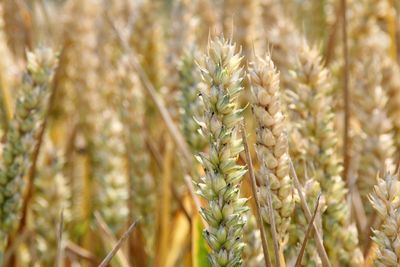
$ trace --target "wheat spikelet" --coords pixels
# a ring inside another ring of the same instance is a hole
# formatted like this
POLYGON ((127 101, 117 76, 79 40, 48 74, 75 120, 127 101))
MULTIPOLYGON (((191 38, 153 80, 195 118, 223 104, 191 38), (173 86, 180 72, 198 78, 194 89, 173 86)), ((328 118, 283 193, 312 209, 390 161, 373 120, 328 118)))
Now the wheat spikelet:
POLYGON ((153 247, 155 228, 155 219, 156 199, 154 179, 150 171, 150 159, 145 146, 146 139, 143 130, 144 123, 145 107, 143 101, 144 99, 138 79, 134 73, 127 71, 127 63, 125 57, 121 61, 119 72, 120 78, 120 111, 119 111, 124 128, 123 133, 123 138, 125 147, 127 171, 128 175, 129 193, 128 206, 131 219, 141 217, 142 223, 140 227, 146 237, 146 252, 150 255, 154 255, 153 247))
POLYGON ((160 89, 162 82, 165 77, 164 54, 165 49, 164 44, 162 28, 160 26, 160 19, 156 11, 160 8, 159 4, 155 1, 146 0, 138 4, 133 15, 132 13, 133 19, 131 33, 129 38, 131 46, 132 46, 138 55, 141 65, 155 88, 160 89))
POLYGON ((116 113, 109 110, 104 110, 99 115, 97 122, 98 133, 93 138, 93 153, 91 165, 93 169, 92 174, 94 179, 93 184, 96 194, 94 199, 92 199, 94 209, 98 210, 102 214, 105 221, 114 232, 121 230, 124 225, 123 221, 127 216, 128 211, 125 202, 127 198, 126 183, 125 176, 123 170, 124 145, 122 142, 122 125, 116 113))
MULTIPOLYGON (((183 0, 179 0, 174 3, 173 9, 171 13, 171 21, 170 38, 168 41, 168 49, 169 53, 167 54, 166 63, 168 67, 168 74, 165 83, 171 93, 176 93, 179 87, 179 75, 177 71, 178 66, 180 62, 181 57, 184 52, 185 48, 193 44, 195 40, 195 30, 197 22, 194 12, 194 6, 189 3, 189 1, 183 0)), ((172 99, 175 100, 173 96, 172 99)))
POLYGON ((63 44, 64 48, 62 56, 64 70, 63 77, 60 83, 60 93, 57 98, 65 103, 67 109, 61 113, 70 114, 72 109, 77 115, 77 125, 76 144, 82 152, 73 157, 69 167, 68 183, 71 184, 72 214, 72 224, 76 227, 81 227, 82 231, 75 235, 80 245, 89 250, 98 244, 93 241, 94 235, 90 228, 93 221, 93 214, 98 202, 96 195, 98 188, 96 183, 101 182, 101 178, 95 175, 95 168, 99 167, 96 148, 99 141, 95 139, 101 128, 98 117, 101 113, 101 95, 99 91, 100 81, 98 73, 100 62, 97 54, 98 46, 98 31, 97 24, 99 20, 98 12, 100 8, 98 0, 91 0, 82 2, 74 0, 67 2, 65 7, 64 36, 63 44), (79 16, 81 20, 76 20, 75 16, 79 16))
MULTIPOLYGON (((354 173, 358 178, 357 183, 368 213, 372 212, 367 199, 367 195, 370 191, 375 181, 375 175, 378 171, 382 171, 385 164, 391 165, 394 151, 392 131, 395 119, 391 121, 387 110, 388 102, 387 93, 392 94, 396 81, 390 77, 391 70, 388 64, 389 36, 379 27, 379 19, 382 15, 383 10, 380 6, 386 1, 374 1, 365 0, 361 1, 348 1, 347 15, 348 19, 349 52, 349 87, 351 103, 350 130, 349 128, 350 143, 347 149, 351 155, 350 173, 354 173)), ((342 78, 340 73, 335 82, 334 88, 339 100, 335 104, 335 109, 338 114, 342 114, 343 107, 340 101, 341 97, 342 78)), ((341 70, 344 66, 342 50, 335 51, 336 57, 331 68, 336 72, 341 70)), ((339 132, 343 131, 338 123, 339 132)), ((394 97, 391 101, 396 101, 394 97)), ((354 178, 350 175, 350 179, 354 178)))
MULTIPOLYGON (((386 105, 388 100, 382 88, 381 59, 376 53, 368 58, 363 56, 353 68, 353 79, 350 80, 352 91, 354 115, 361 125, 361 131, 354 137, 354 141, 359 156, 359 160, 354 162, 354 167, 358 169, 358 176, 357 185, 362 196, 365 202, 369 191, 373 188, 375 175, 378 171, 382 171, 384 165, 393 166, 392 157, 394 153, 394 149, 392 135, 392 122, 389 118, 385 110, 386 105)), ((367 208, 367 212, 372 211, 367 208)))
POLYGON ((390 39, 386 33, 380 29, 378 20, 380 16, 374 5, 374 1, 364 0, 366 1, 351 1, 349 5, 349 36, 353 36, 349 42, 349 52, 353 55, 350 64, 350 74, 349 86, 352 93, 353 105, 352 110, 354 117, 360 125, 360 129, 353 138, 354 146, 354 152, 357 154, 352 167, 358 174, 357 184, 365 205, 368 214, 372 208, 368 205, 367 196, 375 182, 375 176, 377 172, 382 171, 384 166, 392 167, 392 159, 394 152, 393 138, 392 133, 393 125, 386 111, 386 107, 388 99, 386 94, 390 89, 383 90, 383 86, 388 86, 388 80, 383 80, 383 73, 388 72, 384 70, 384 62, 388 60, 390 39))
POLYGON ((389 267, 399 266, 400 262, 400 198, 400 182, 398 178, 398 174, 394 175, 387 172, 384 176, 384 178, 378 178, 377 184, 374 187, 374 191, 370 196, 371 204, 378 213, 382 220, 382 224, 379 229, 373 231, 374 235, 372 238, 374 242, 378 245, 378 249, 375 264, 378 266, 384 266, 389 267))
MULTIPOLYGON (((285 247, 285 254, 287 261, 287 265, 292 266, 295 262, 300 250, 300 245, 305 236, 305 230, 308 226, 308 222, 301 207, 298 193, 295 194, 294 199, 296 204, 294 210, 291 222, 288 229, 289 237, 288 241, 285 247)), ((314 208, 316 204, 316 200, 321 190, 320 183, 313 179, 310 179, 305 181, 303 189, 303 193, 310 208, 314 208)), ((303 262, 308 264, 310 266, 322 266, 322 263, 320 259, 316 248, 316 244, 314 240, 309 240, 306 249, 303 259, 303 262)), ((323 212, 326 208, 325 198, 321 195, 320 204, 320 212, 323 212)), ((323 235, 320 215, 315 221, 315 222, 319 230, 322 237, 323 235)))
MULTIPOLYGON (((176 106, 176 92, 173 91, 174 88, 169 88, 165 86, 164 81, 169 80, 169 85, 176 86, 176 79, 170 80, 165 76, 171 74, 166 72, 168 69, 165 61, 166 57, 166 45, 164 35, 164 29, 161 24, 163 18, 160 14, 161 7, 161 3, 156 1, 146 0, 137 4, 131 18, 131 24, 129 36, 129 44, 133 49, 141 66, 155 89, 159 91, 163 97, 165 96, 174 95, 174 97, 164 97, 168 106, 169 111, 175 120, 178 116, 176 106)), ((154 105, 150 99, 145 98, 146 123, 151 125, 156 124, 163 125, 154 105)), ((149 133, 155 141, 155 143, 162 143, 164 131, 156 130, 150 127, 149 133)), ((175 74, 177 69, 171 69, 175 74)))
MULTIPOLYGON (((64 44, 67 61, 65 82, 64 86, 66 91, 76 92, 74 96, 77 99, 79 108, 82 114, 80 118, 82 126, 86 132, 91 131, 90 127, 92 112, 96 99, 93 99, 97 84, 96 70, 100 64, 96 55, 96 48, 97 34, 96 27, 97 17, 96 12, 99 7, 96 0, 90 0, 83 3, 74 0, 69 2, 66 8, 66 16, 64 28, 65 35, 64 44), (78 15, 81 18, 78 22, 74 17, 78 15)), ((90 135, 88 132, 84 135, 90 135)))
POLYGON ((237 127, 241 120, 241 112, 238 108, 236 101, 241 91, 242 71, 240 67, 241 59, 240 54, 235 52, 236 46, 229 41, 222 39, 217 39, 210 42, 207 55, 205 57, 201 68, 203 79, 208 88, 200 93, 205 107, 203 120, 200 124, 203 133, 209 141, 209 154, 201 153, 197 158, 203 166, 206 174, 197 185, 199 194, 207 200, 208 206, 201 209, 201 214, 208 224, 204 236, 211 248, 209 255, 209 261, 212 266, 241 266, 242 262, 241 256, 243 248, 242 238, 245 221, 244 213, 248 210, 246 206, 247 199, 241 198, 239 187, 242 177, 246 171, 244 167, 235 163, 242 148, 241 140, 237 136, 237 127))
MULTIPOLYGON (((66 9, 67 14, 64 28, 65 34, 64 44, 67 61, 68 59, 65 76, 65 90, 74 92, 78 102, 79 108, 82 114, 80 118, 82 126, 86 128, 90 127, 92 111, 96 100, 91 97, 96 97, 94 93, 96 91, 97 83, 96 71, 99 65, 98 59, 95 54, 97 37, 95 28, 96 26, 96 8, 98 8, 95 0, 90 0, 82 4, 77 1, 70 1, 66 9), (73 17, 77 14, 82 18, 78 23, 73 17), (79 89, 79 92, 74 91, 79 89)), ((85 131, 90 131, 90 129, 85 129, 85 131)))
POLYGON ((287 231, 290 221, 290 217, 294 208, 292 180, 289 176, 288 153, 288 142, 284 117, 280 108, 279 75, 269 55, 268 55, 265 60, 258 57, 250 66, 249 73, 250 82, 252 89, 252 108, 257 124, 256 131, 257 135, 256 152, 261 166, 258 178, 263 219, 267 224, 271 224, 268 212, 267 192, 266 188, 269 178, 272 195, 275 222, 281 246, 284 246, 288 238, 287 231))
POLYGON ((6 266, 65 266, 98 265, 101 258, 111 250, 103 264, 123 266, 204 266, 208 254, 209 266, 257 266, 266 265, 326 267, 373 265, 376 259, 376 266, 399 266, 399 183, 393 167, 400 159, 400 70, 397 51, 400 1, 392 0, 132 0, 37 0, 2 0, 0 4, 0 223, 0 267, 4 256, 6 266), (54 61, 48 72, 40 74, 43 61, 25 52, 41 42, 60 48, 58 65, 53 76, 54 61), (248 208, 250 189, 256 199, 257 223, 248 208), (250 167, 251 185, 245 179, 246 165, 256 160, 255 168, 250 167), (377 172, 383 175, 370 199, 377 172), (121 235, 130 223, 139 220, 130 228, 132 235, 121 235), (23 81, 18 81, 28 61, 29 65, 23 81), (247 137, 242 121, 246 120, 247 130, 256 129, 247 137), (306 42, 306 37, 319 46, 310 48, 306 42), (207 53, 200 58, 197 53, 204 49, 207 53), (365 263, 358 247, 365 251, 365 263), (229 38, 214 38, 223 34, 229 38), (64 218, 59 218, 62 207, 64 218))
POLYGON ((59 149, 53 146, 48 136, 44 137, 43 149, 46 153, 41 155, 37 163, 39 172, 38 176, 35 180, 35 192, 33 200, 32 208, 34 228, 38 237, 34 240, 35 244, 35 250, 40 264, 46 265, 50 265, 55 262, 57 251, 57 238, 56 231, 48 231, 59 223, 60 212, 62 212, 66 225, 70 220, 71 215, 70 210, 70 189, 62 172, 64 165, 64 158, 59 149))
POLYGON ((195 50, 193 49, 186 52, 182 57, 179 71, 181 95, 180 99, 181 113, 181 118, 182 130, 187 141, 194 154, 204 150, 207 142, 206 138, 199 133, 200 128, 195 119, 203 116, 203 107, 198 95, 198 90, 200 85, 198 69, 195 63, 195 50))
POLYGON ((99 115, 95 125, 97 133, 91 137, 94 151, 92 159, 94 183, 96 187, 96 200, 95 207, 100 213, 106 222, 114 232, 119 232, 125 225, 123 221, 127 216, 128 210, 125 204, 128 197, 126 186, 126 176, 124 172, 124 161, 123 124, 118 115, 120 102, 117 89, 120 85, 118 73, 113 66, 118 59, 118 54, 115 52, 118 48, 113 39, 109 37, 108 30, 105 23, 100 28, 98 35, 97 48, 97 53, 101 63, 98 67, 98 85, 96 89, 98 103, 94 107, 94 112, 99 115))
POLYGON ((41 49, 27 55, 28 61, 27 69, 24 75, 19 97, 17 99, 14 117, 10 124, 10 127, 7 133, 7 141, 3 149, 2 165, 0 171, 0 183, 2 186, 0 193, 0 241, 0 258, 3 251, 7 236, 13 229, 18 218, 20 204, 23 185, 23 177, 30 164, 30 157, 36 141, 35 137, 37 128, 43 117, 49 94, 49 88, 56 62, 53 52, 48 49, 41 49))
POLYGON ((388 97, 388 101, 385 109, 392 122, 393 128, 393 135, 394 145, 396 149, 395 153, 394 158, 395 163, 399 162, 400 158, 400 109, 398 108, 400 105, 400 79, 399 72, 400 74, 400 69, 399 65, 391 60, 387 59, 383 64, 382 75, 382 86, 388 97))
POLYGON ((332 101, 329 95, 330 85, 330 77, 327 71, 323 66, 317 50, 311 48, 304 42, 299 52, 296 67, 296 72, 293 77, 293 89, 289 91, 290 115, 294 134, 291 140, 291 149, 296 160, 299 173, 305 175, 306 171, 300 166, 305 166, 309 171, 310 176, 320 183, 322 192, 325 196, 327 208, 323 216, 324 241, 329 257, 332 262, 338 261, 343 265, 355 266, 362 261, 362 255, 358 248, 358 237, 349 222, 350 217, 349 208, 346 201, 347 190, 341 176, 342 167, 336 150, 337 136, 334 127, 334 115, 331 109, 332 101), (341 245, 339 249, 337 245, 339 241, 341 245))
POLYGON ((243 257, 244 265, 250 267, 255 267, 263 265, 263 257, 261 241, 260 232, 257 226, 256 220, 254 216, 249 211, 247 214, 247 220, 244 229, 243 237, 243 241, 246 245, 243 251, 243 257))
MULTIPOLYGON (((198 21, 197 14, 195 14, 195 6, 190 1, 186 0, 177 0, 174 4, 171 16, 171 29, 170 38, 168 44, 169 52, 167 56, 169 60, 167 60, 168 65, 172 68, 176 67, 179 63, 180 59, 184 53, 185 49, 195 43, 195 37, 196 39, 195 31, 198 26, 198 21)), ((173 73, 172 69, 169 71, 173 73)))

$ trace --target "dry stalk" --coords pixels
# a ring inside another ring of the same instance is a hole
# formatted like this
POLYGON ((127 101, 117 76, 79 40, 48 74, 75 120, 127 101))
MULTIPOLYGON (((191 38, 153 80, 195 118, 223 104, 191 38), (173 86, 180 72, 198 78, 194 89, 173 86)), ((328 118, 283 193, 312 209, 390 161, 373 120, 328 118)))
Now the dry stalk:
POLYGON ((75 256, 88 262, 91 263, 91 266, 98 266, 100 262, 91 252, 77 245, 71 241, 70 240, 66 240, 65 249, 67 253, 72 254, 75 256))
POLYGON ((106 267, 110 263, 112 259, 118 251, 122 245, 128 238, 135 228, 137 223, 138 223, 138 220, 137 220, 133 222, 128 229, 121 237, 109 253, 99 265, 99 267, 106 267))
POLYGON ((103 242, 107 244, 112 247, 111 251, 109 253, 103 261, 106 264, 102 266, 107 266, 110 260, 116 255, 118 260, 122 267, 128 267, 130 266, 127 259, 122 250, 118 250, 122 244, 130 235, 130 234, 135 228, 137 221, 135 221, 121 237, 119 240, 117 240, 99 212, 95 211, 94 215, 96 222, 101 231, 101 237, 103 238, 103 242))
POLYGON ((61 263, 63 259, 62 260, 63 248, 63 242, 62 238, 64 227, 64 212, 65 211, 61 210, 60 215, 60 219, 59 224, 57 228, 57 251, 55 267, 61 267, 62 265, 62 263, 61 263))
MULTIPOLYGON (((294 184, 298 192, 305 216, 306 216, 308 221, 310 222, 312 218, 312 215, 309 208, 306 200, 303 194, 303 190, 298 179, 292 160, 289 157, 289 163, 292 174, 292 179, 293 177, 294 184)), ((314 236, 316 240, 317 247, 318 253, 321 259, 322 263, 324 267, 328 267, 331 266, 326 252, 323 243, 322 238, 317 227, 314 222, 313 226, 314 232, 314 236)))
POLYGON ((308 239, 309 239, 311 231, 313 228, 314 221, 318 212, 318 209, 320 201, 321 194, 319 194, 317 198, 317 199, 313 214, 311 221, 310 221, 306 231, 305 237, 302 244, 298 257, 296 260, 295 267, 299 267, 301 266, 301 262, 304 254, 308 239))
POLYGON ((344 110, 344 121, 343 144, 343 177, 344 181, 348 181, 349 169, 351 157, 350 156, 350 146, 349 148, 350 142, 349 132, 350 122, 350 105, 349 82, 349 58, 348 53, 347 30, 347 7, 346 0, 341 0, 341 20, 342 32, 343 38, 342 39, 343 43, 342 44, 344 64, 343 71, 343 88, 344 110))
POLYGON ((242 137, 244 148, 247 164, 249 171, 249 175, 252 188, 252 193, 256 203, 256 214, 257 222, 261 235, 262 246, 264 255, 265 265, 265 266, 270 267, 272 266, 269 254, 268 244, 264 226, 262 219, 261 212, 260 201, 258 197, 257 187, 255 174, 250 153, 247 141, 247 139, 244 125, 241 128, 242 133, 242 137))

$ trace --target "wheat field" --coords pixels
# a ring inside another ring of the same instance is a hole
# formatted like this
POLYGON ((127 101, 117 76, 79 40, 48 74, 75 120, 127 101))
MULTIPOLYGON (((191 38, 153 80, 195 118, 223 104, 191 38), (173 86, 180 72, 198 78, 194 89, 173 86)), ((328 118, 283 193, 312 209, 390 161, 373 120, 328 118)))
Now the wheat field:
POLYGON ((87 267, 91 266, 140 267, 339 267, 400 266, 400 19, 400 0, 0 0, 0 267, 87 267))

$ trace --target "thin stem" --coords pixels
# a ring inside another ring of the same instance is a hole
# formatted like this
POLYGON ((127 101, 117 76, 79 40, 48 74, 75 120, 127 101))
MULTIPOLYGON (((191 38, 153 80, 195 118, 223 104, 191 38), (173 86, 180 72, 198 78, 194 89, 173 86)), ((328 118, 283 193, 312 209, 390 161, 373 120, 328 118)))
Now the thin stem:
POLYGON ((348 180, 350 164, 351 157, 350 156, 350 146, 349 148, 350 142, 349 132, 350 116, 350 105, 349 82, 349 60, 348 51, 347 28, 347 15, 346 11, 347 9, 347 5, 346 0, 341 0, 341 7, 342 27, 343 43, 342 45, 344 61, 343 75, 344 79, 343 84, 344 109, 344 122, 343 145, 343 157, 344 161, 343 166, 344 166, 343 175, 345 181, 348 180))
POLYGON ((394 0, 388 0, 389 8, 390 10, 385 18, 386 19, 387 29, 391 40, 390 43, 389 53, 391 58, 395 61, 397 60, 397 43, 396 38, 397 28, 395 15, 396 13, 394 4, 394 0))
MULTIPOLYGON (((367 217, 361 197, 361 196, 357 187, 356 184, 357 177, 353 174, 350 172, 348 180, 348 186, 354 213, 356 221, 357 226, 359 230, 359 233, 363 233, 368 230, 368 221, 367 217)), ((368 240, 370 236, 368 236, 366 240, 368 240)))
POLYGON ((3 255, 3 261, 2 263, 0 259, 0 266, 9 266, 10 261, 15 252, 19 246, 29 238, 33 233, 27 229, 23 229, 25 230, 13 240, 15 241, 8 247, 7 246, 7 250, 3 255), (4 265, 1 264, 3 263, 4 265))
POLYGON ((128 239, 128 238, 135 228, 138 221, 139 220, 135 220, 130 226, 126 232, 125 232, 114 246, 113 248, 100 264, 99 267, 106 267, 111 261, 114 256, 118 251, 122 245, 125 240, 128 239))
POLYGON ((305 237, 304 238, 300 251, 295 264, 295 267, 301 267, 302 257, 303 259, 304 254, 308 239, 309 239, 311 231, 313 227, 314 222, 317 214, 320 201, 321 194, 319 194, 317 198, 316 206, 315 206, 312 218, 307 228, 305 237))
POLYGON ((372 232, 373 227, 376 226, 377 222, 379 222, 379 217, 375 210, 374 210, 366 224, 367 225, 364 230, 364 240, 366 240, 366 243, 364 247, 364 255, 366 259, 367 257, 367 256, 370 250, 371 250, 374 243, 373 243, 371 238, 372 232))
POLYGON ((342 7, 339 2, 339 6, 337 8, 336 12, 335 21, 331 28, 328 39, 325 52, 325 58, 324 63, 325 61, 325 66, 328 66, 330 63, 331 62, 336 42, 338 29, 339 28, 340 20, 341 20, 340 15, 342 12, 342 7))
POLYGON ((56 263, 56 267, 60 267, 61 266, 62 256, 62 236, 63 232, 64 222, 63 210, 61 210, 60 215, 60 220, 57 231, 57 248, 56 263))
MULTIPOLYGON (((293 177, 294 184, 298 192, 303 210, 306 217, 309 222, 311 221, 312 217, 309 207, 303 194, 303 190, 300 184, 294 167, 291 158, 289 158, 289 163, 292 174, 292 179, 293 177)), ((313 222, 313 226, 317 248, 318 253, 320 257, 322 264, 325 267, 329 267, 331 266, 325 249, 323 243, 322 238, 316 225, 313 222)))
POLYGON ((246 157, 247 164, 249 171, 249 175, 250 177, 253 196, 255 200, 256 206, 256 217, 259 229, 260 229, 262 245, 264 255, 265 265, 265 266, 270 267, 272 266, 271 263, 267 241, 266 235, 261 215, 260 206, 260 202, 258 198, 256 180, 254 171, 252 161, 249 150, 247 141, 245 128, 242 124, 241 131, 243 142, 244 149, 246 157))
POLYGON ((109 227, 99 212, 95 210, 94 215, 98 227, 101 232, 101 238, 103 239, 103 243, 113 248, 110 252, 102 262, 99 266, 106 266, 112 258, 116 255, 116 258, 119 262, 122 267, 128 267, 130 266, 125 254, 124 251, 120 250, 119 249, 123 242, 128 238, 135 227, 138 220, 135 221, 122 236, 118 241, 109 227), (100 265, 104 263, 106 265, 100 265))
POLYGON ((66 241, 65 249, 67 252, 67 254, 71 254, 75 257, 79 258, 88 262, 91 263, 91 266, 98 266, 98 265, 100 261, 89 251, 81 247, 69 240, 66 241))
MULTIPOLYGON (((50 96, 46 104, 45 114, 41 124, 38 131, 34 145, 33 151, 31 157, 30 166, 27 175, 27 182, 25 188, 26 188, 23 196, 21 208, 21 214, 20 218, 18 222, 18 226, 17 230, 14 234, 9 236, 7 243, 7 248, 13 246, 14 238, 23 233, 26 227, 27 222, 27 218, 29 214, 29 205, 31 204, 31 200, 34 194, 34 181, 36 174, 36 166, 39 155, 48 121, 51 115, 52 110, 55 100, 57 84, 58 73, 59 67, 57 67, 56 73, 49 88, 50 92, 50 96)), ((15 255, 11 255, 11 261, 13 261, 15 255)), ((62 52, 65 50, 63 48, 62 52)))

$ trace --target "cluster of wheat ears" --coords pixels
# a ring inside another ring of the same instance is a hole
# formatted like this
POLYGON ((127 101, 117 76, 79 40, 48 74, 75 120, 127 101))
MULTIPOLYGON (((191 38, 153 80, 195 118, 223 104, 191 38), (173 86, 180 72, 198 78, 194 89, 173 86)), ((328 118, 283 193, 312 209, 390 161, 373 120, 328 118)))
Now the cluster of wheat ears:
POLYGON ((39 266, 197 267, 320 266, 400 266, 400 65, 400 1, 393 0, 49 0, 0 0, 0 267, 39 266))

